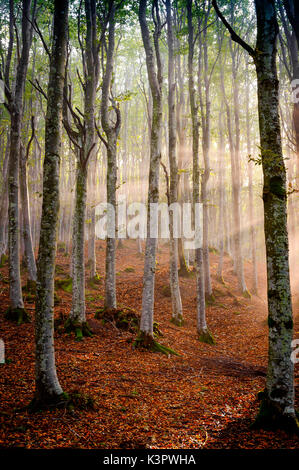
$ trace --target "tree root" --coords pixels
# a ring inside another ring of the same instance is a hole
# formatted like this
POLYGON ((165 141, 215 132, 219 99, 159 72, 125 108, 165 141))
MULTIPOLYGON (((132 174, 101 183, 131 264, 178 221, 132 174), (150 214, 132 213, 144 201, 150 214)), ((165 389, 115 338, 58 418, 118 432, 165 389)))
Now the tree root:
POLYGON ((204 343, 212 345, 216 344, 216 342, 211 332, 207 329, 202 329, 204 330, 198 330, 198 337, 199 341, 204 343))
MULTIPOLYGON (((102 324, 109 323, 113 324, 117 329, 124 330, 135 334, 138 332, 140 320, 140 316, 137 311, 127 306, 119 305, 119 307, 114 309, 110 309, 106 307, 101 308, 96 312, 95 317, 96 319, 101 320, 102 324)), ((154 322, 153 327, 154 333, 154 337, 163 336, 159 328, 159 324, 156 322, 154 322)))
POLYGON ((260 408, 255 420, 251 426, 252 429, 256 429, 273 430, 271 431, 279 430, 283 430, 289 434, 295 434, 299 436, 299 417, 297 412, 296 416, 289 414, 290 415, 283 414, 283 412, 269 400, 266 391, 258 392, 258 399, 261 400, 260 408))
POLYGON ((171 323, 173 323, 175 325, 180 327, 183 326, 184 322, 183 316, 181 315, 177 315, 179 316, 173 316, 171 319, 171 323))
POLYGON ((173 355, 182 356, 174 350, 159 343, 153 338, 153 336, 140 331, 138 335, 133 344, 133 349, 137 348, 144 349, 148 351, 156 352, 164 354, 168 356, 173 355))
POLYGON ((61 408, 66 408, 68 403, 70 399, 69 395, 64 392, 62 394, 56 395, 48 395, 40 397, 41 396, 36 395, 26 408, 30 413, 38 412, 45 410, 61 408))
POLYGON ((178 271, 179 278, 180 277, 189 278, 193 278, 195 275, 196 274, 194 270, 190 269, 189 270, 185 263, 178 271))
POLYGON ((210 294, 206 293, 205 296, 205 300, 207 304, 213 304, 215 301, 216 300, 214 294, 212 293, 210 294))
POLYGON ((217 273, 216 279, 218 282, 225 286, 226 284, 224 280, 222 275, 218 275, 217 273))
POLYGON ((20 325, 24 323, 28 323, 31 322, 31 318, 27 311, 23 308, 14 308, 10 307, 6 310, 5 315, 5 319, 12 321, 17 322, 17 325, 20 325))
POLYGON ((247 289, 242 292, 242 296, 245 298, 251 299, 251 294, 247 289))
POLYGON ((82 341, 84 337, 91 337, 93 336, 92 331, 89 327, 87 322, 82 322, 82 323, 75 321, 74 321, 70 318, 68 318, 65 323, 64 328, 67 333, 75 332, 75 339, 78 341, 82 341))

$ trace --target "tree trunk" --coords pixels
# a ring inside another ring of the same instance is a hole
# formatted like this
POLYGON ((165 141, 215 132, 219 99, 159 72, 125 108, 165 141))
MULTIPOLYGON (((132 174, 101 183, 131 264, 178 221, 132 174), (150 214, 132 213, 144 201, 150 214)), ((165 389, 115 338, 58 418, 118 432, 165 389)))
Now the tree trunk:
MULTIPOLYGON (((192 142, 193 164, 193 219, 195 220, 196 207, 200 202, 200 194, 199 187, 200 181, 198 155, 199 151, 199 132, 198 109, 196 102, 196 96, 194 83, 193 70, 194 44, 194 30, 192 22, 192 0, 187 0, 188 37, 188 43, 189 47, 188 52, 188 77, 189 93, 192 124, 192 142)), ((206 321, 205 296, 204 273, 203 251, 203 247, 195 247, 195 254, 196 282, 197 306, 197 329, 200 341, 209 343, 213 343, 214 339, 207 326, 206 321)))
MULTIPOLYGON (((250 235, 251 248, 252 270, 253 279, 252 290, 253 294, 257 295, 258 291, 258 275, 257 268, 256 245, 256 236, 255 223, 253 213, 254 204, 253 197, 253 179, 252 168, 253 162, 248 160, 248 172, 249 202, 249 213, 250 235)), ((251 147, 250 128, 249 105, 249 90, 248 61, 246 61, 246 73, 247 77, 246 90, 246 128, 247 146, 247 150, 248 158, 251 154, 251 147)))
MULTIPOLYGON (((117 117, 115 125, 110 122, 109 115, 109 94, 112 80, 115 40, 115 4, 112 0, 111 7, 111 11, 109 23, 108 42, 108 46, 106 64, 102 87, 101 118, 102 126, 107 138, 106 144, 107 152, 107 202, 113 212, 111 222, 114 227, 116 226, 116 193, 117 171, 117 141, 120 130, 121 120, 120 111, 112 98, 112 105, 117 117)), ((116 308, 117 303, 116 298, 116 282, 115 265, 116 243, 115 237, 107 236, 106 247, 105 306, 107 308, 116 308)))
POLYGON ((257 16, 257 39, 255 60, 258 84, 258 101, 260 140, 263 172, 264 176, 263 196, 264 208, 264 228, 265 232, 268 288, 268 314, 269 336, 268 370, 265 390, 256 424, 262 426, 283 427, 287 430, 299 430, 299 426, 295 416, 294 405, 294 365, 291 359, 292 350, 291 345, 293 333, 292 309, 290 287, 288 249, 287 215, 286 175, 282 151, 279 112, 279 83, 277 78, 276 61, 276 43, 278 28, 276 17, 275 5, 273 0, 255 0, 255 4, 257 16))
MULTIPOLYGON (((168 148, 169 156, 170 174, 169 203, 177 203, 178 175, 178 171, 176 157, 176 127, 175 104, 174 60, 174 45, 173 22, 171 10, 171 0, 166 0, 167 22, 168 54, 168 122, 169 144, 168 148)), ((174 227, 173 212, 169 211, 170 246, 170 284, 172 304, 172 322, 181 327, 183 321, 182 304, 179 284, 178 271, 178 239, 174 237, 174 227)))
POLYGON ((37 286, 36 309, 35 341, 36 347, 36 388, 34 406, 47 406, 57 404, 64 400, 65 396, 59 383, 56 371, 53 333, 54 327, 53 309, 54 303, 54 276, 56 245, 56 236, 59 207, 59 170, 61 155, 61 132, 64 82, 68 26, 68 0, 54 0, 54 25, 52 49, 51 53, 45 133, 45 155, 43 171, 43 198, 39 249, 37 265, 37 286))
POLYGON ((24 147, 21 151, 20 166, 20 191, 22 207, 23 225, 23 233, 25 256, 26 260, 26 264, 28 272, 28 276, 29 280, 35 282, 36 280, 36 265, 32 241, 31 228, 30 216, 29 205, 28 184, 27 167, 27 160, 25 156, 25 152, 24 147))
POLYGON ((0 264, 2 264, 3 256, 6 252, 7 244, 7 234, 8 212, 8 195, 7 191, 8 177, 8 167, 10 151, 9 131, 7 134, 5 154, 4 158, 2 175, 3 181, 3 188, 1 196, 0 213, 0 264))
POLYGON ((31 0, 23 0, 22 15, 22 50, 20 59, 18 63, 14 94, 10 104, 11 116, 10 151, 8 177, 8 186, 9 202, 8 215, 9 227, 8 232, 9 262, 10 296, 10 307, 7 313, 8 318, 17 318, 20 324, 23 320, 29 320, 24 308, 21 284, 20 268, 19 225, 19 170, 23 109, 23 102, 25 83, 27 72, 32 35, 30 23, 30 16, 31 0))
MULTIPOLYGON (((148 195, 147 232, 143 281, 142 308, 139 337, 141 342, 146 346, 151 345, 153 340, 154 295, 156 260, 157 239, 151 237, 150 231, 152 211, 152 204, 157 204, 159 200, 159 174, 161 155, 162 108, 162 69, 159 46, 159 39, 161 32, 160 17, 157 15, 154 34, 155 57, 151 42, 146 17, 147 0, 140 0, 139 9, 139 19, 141 31, 146 57, 147 72, 151 91, 152 101, 152 112, 150 142, 150 167, 149 172, 148 195)), ((158 14, 158 5, 155 0, 153 7, 158 14)))
POLYGON ((225 227, 224 210, 224 197, 225 191, 224 164, 225 148, 224 144, 223 123, 222 117, 223 111, 223 102, 221 108, 219 115, 219 144, 218 148, 219 168, 219 225, 218 231, 220 235, 219 256, 219 260, 217 272, 217 277, 220 282, 224 283, 222 275, 223 268, 224 248, 225 227))

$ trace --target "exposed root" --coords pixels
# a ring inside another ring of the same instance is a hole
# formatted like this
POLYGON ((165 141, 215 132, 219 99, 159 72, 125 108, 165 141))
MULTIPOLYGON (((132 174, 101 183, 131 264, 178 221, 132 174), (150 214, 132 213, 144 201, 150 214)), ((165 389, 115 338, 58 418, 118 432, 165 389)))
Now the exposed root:
POLYGON ((207 329, 201 329, 203 330, 198 330, 198 337, 199 341, 204 343, 212 345, 216 344, 216 342, 211 332, 207 329))
POLYGON ((44 410, 66 408, 69 402, 70 398, 67 393, 63 393, 58 395, 51 395, 47 394, 42 396, 36 395, 26 408, 30 413, 39 412, 44 410))
POLYGON ((298 413, 297 417, 291 414, 286 415, 276 406, 269 399, 265 390, 264 392, 259 392, 258 397, 261 401, 260 408, 257 416, 254 422, 251 426, 252 429, 277 430, 283 430, 289 434, 294 434, 299 435, 299 428, 298 413))
POLYGON ((73 411, 74 409, 85 410, 95 410, 95 403, 94 399, 90 396, 82 393, 76 390, 68 394, 67 393, 63 393, 59 395, 48 395, 41 397, 34 397, 30 404, 26 408, 30 413, 39 412, 45 410, 58 409, 66 409, 69 411, 73 411))
POLYGON ((175 325, 180 327, 183 326, 184 322, 184 320, 182 315, 177 315, 179 316, 172 316, 171 320, 171 324, 172 323, 175 325))
POLYGON ((249 291, 247 289, 243 291, 242 294, 244 298, 251 299, 251 295, 249 291))
POLYGON ((23 308, 14 308, 10 307, 6 310, 5 315, 5 319, 12 321, 17 322, 17 325, 20 325, 24 323, 28 323, 31 322, 31 318, 27 311, 23 308))
POLYGON ((90 328, 89 327, 87 322, 82 322, 82 323, 75 321, 74 321, 69 317, 66 321, 64 327, 65 331, 68 333, 75 332, 75 339, 78 341, 82 341, 84 337, 90 337, 92 336, 92 332, 90 328))
MULTIPOLYGON (((95 315, 95 319, 101 320, 102 324, 110 323, 116 328, 121 330, 125 330, 135 334, 138 332, 140 320, 140 317, 137 311, 129 307, 124 306, 120 306, 115 309, 111 309, 104 307, 98 310, 95 315)), ((160 331, 158 323, 154 321, 154 336, 156 337, 163 336, 161 331, 160 331)))
POLYGON ((205 296, 205 300, 208 305, 209 303, 209 305, 214 303, 216 299, 215 298, 214 294, 212 293, 210 294, 206 293, 205 296))
POLYGON ((69 400, 67 404, 68 409, 71 410, 75 409, 84 410, 95 410, 95 400, 90 396, 82 393, 76 390, 69 394, 69 400))
POLYGON ((138 335, 133 344, 133 348, 137 348, 144 349, 148 351, 156 352, 164 354, 168 356, 173 355, 182 356, 174 350, 159 343, 155 340, 153 336, 140 331, 138 335))
POLYGON ((178 275, 181 277, 188 278, 192 278, 196 275, 195 270, 191 269, 188 269, 187 265, 185 264, 183 264, 178 271, 178 275))
POLYGON ((226 284, 224 280, 222 275, 217 275, 216 278, 216 280, 220 283, 225 286, 226 284))

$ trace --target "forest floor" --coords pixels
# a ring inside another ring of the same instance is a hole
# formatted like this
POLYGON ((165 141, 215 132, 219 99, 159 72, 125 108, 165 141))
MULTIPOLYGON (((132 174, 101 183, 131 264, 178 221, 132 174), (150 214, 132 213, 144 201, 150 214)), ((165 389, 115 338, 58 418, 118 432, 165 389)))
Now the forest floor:
MULTIPOLYGON (((73 336, 59 330, 55 332, 56 361, 59 380, 65 392, 78 392, 94 398, 94 409, 60 409, 30 414, 22 408, 29 404, 34 392, 34 322, 19 326, 4 320, 4 312, 8 306, 8 270, 6 265, 0 271, 0 336, 5 342, 7 363, 0 366, 0 446, 34 448, 102 448, 106 449, 225 448, 235 449, 278 448, 299 448, 299 440, 281 432, 256 431, 249 428, 258 410, 257 392, 264 388, 267 359, 267 313, 265 291, 265 274, 262 269, 259 274, 259 295, 245 300, 237 291, 237 283, 229 256, 225 257, 223 276, 225 284, 216 281, 218 254, 210 253, 213 285, 216 301, 207 307, 207 321, 216 341, 215 346, 198 342, 196 331, 195 279, 180 278, 185 324, 180 328, 171 323, 171 300, 168 295, 168 247, 160 243, 156 277, 155 300, 155 318, 163 334, 161 343, 174 349, 180 356, 158 354, 133 349, 132 345, 136 335, 119 329, 112 323, 104 323, 94 319, 95 312, 103 305, 104 281, 102 276, 98 286, 86 286, 87 317, 94 332, 94 336, 78 343, 73 336)), ((117 250, 117 283, 118 303, 140 311, 142 291, 143 256, 138 254, 135 241, 125 241, 123 248, 117 250)), ((59 303, 55 308, 55 319, 70 312, 71 294, 58 289, 59 303)), ((68 274, 69 258, 58 252, 57 263, 57 277, 63 279, 68 274)), ((97 242, 97 268, 100 275, 104 272, 104 242, 97 242)), ((295 338, 299 338, 299 298, 294 296, 295 338)), ((295 366, 296 386, 296 405, 299 409, 299 363, 295 366)), ((250 291, 251 285, 251 263, 245 262, 245 273, 250 291)), ((35 307, 28 297, 26 306, 33 317, 35 307)), ((23 272, 24 285, 27 275, 23 272)))

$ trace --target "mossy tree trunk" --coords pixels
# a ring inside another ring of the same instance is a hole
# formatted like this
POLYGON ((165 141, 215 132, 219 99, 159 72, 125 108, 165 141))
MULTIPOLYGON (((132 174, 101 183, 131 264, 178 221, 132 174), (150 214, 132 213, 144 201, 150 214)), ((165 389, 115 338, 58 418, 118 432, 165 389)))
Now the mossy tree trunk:
POLYGON ((296 421, 294 407, 294 365, 291 359, 293 327, 289 272, 287 218, 286 174, 282 151, 279 110, 279 84, 277 76, 276 63, 277 47, 276 45, 278 30, 274 0, 255 0, 257 19, 257 36, 255 60, 258 84, 258 103, 261 155, 264 179, 263 193, 264 211, 264 225, 266 245, 267 271, 267 279, 269 339, 268 366, 265 395, 262 401, 260 412, 257 418, 257 423, 282 427, 299 429, 296 421))
MULTIPOLYGON (((196 206, 200 203, 200 191, 199 156, 199 131, 198 108, 196 101, 196 95, 193 72, 194 46, 194 28, 192 20, 192 0, 187 0, 188 41, 188 85, 192 124, 192 144, 193 166, 193 218, 195 223, 196 206)), ((204 263, 203 256, 203 247, 195 247, 196 288, 197 308, 197 329, 199 338, 205 342, 210 342, 211 336, 206 323, 205 294, 204 263)))
POLYGON ((208 20, 210 14, 211 6, 210 2, 203 2, 203 18, 199 18, 198 25, 199 51, 198 64, 198 89, 201 119, 202 139, 202 148, 204 168, 201 177, 201 201, 203 205, 203 257, 205 285, 205 294, 208 299, 213 299, 213 294, 210 271, 209 248, 209 203, 208 184, 210 177, 210 131, 211 111, 210 90, 211 72, 209 69, 207 26, 208 20))
MULTIPOLYGON (((117 171, 117 141, 121 125, 121 118, 120 111, 110 94, 112 79, 115 42, 115 14, 116 6, 114 1, 112 0, 109 20, 108 35, 108 47, 105 68, 102 85, 101 118, 102 127, 106 136, 105 144, 107 149, 107 202, 114 210, 113 220, 109 221, 116 227, 116 193, 117 171), (115 124, 110 121, 109 112, 109 98, 116 115, 116 120, 115 124)), ((116 308, 117 303, 116 298, 116 279, 115 266, 116 244, 116 237, 107 236, 106 245, 105 289, 105 307, 110 308, 116 308)))
MULTIPOLYGON (((28 182, 27 165, 29 149, 31 140, 33 139, 34 135, 32 134, 31 138, 26 149, 21 144, 20 165, 20 191, 22 207, 23 227, 24 251, 25 252, 26 264, 28 272, 28 277, 30 281, 36 281, 36 265, 34 252, 32 240, 30 215, 29 205, 28 182)), ((32 133, 34 132, 34 127, 32 127, 32 133)))
POLYGON ((3 165, 2 171, 3 185, 3 189, 1 194, 0 205, 0 265, 3 256, 6 252, 7 244, 7 239, 8 209, 8 195, 7 191, 8 177, 8 168, 10 147, 9 130, 7 133, 6 146, 3 165))
MULTIPOLYGON (((246 296, 250 295, 247 289, 244 273, 244 267, 242 249, 242 235, 241 212, 241 175, 240 152, 240 108, 239 110, 240 100, 237 58, 237 46, 230 41, 229 43, 232 61, 232 78, 233 100, 233 114, 235 134, 234 139, 232 136, 232 130, 230 130, 231 134, 230 140, 231 166, 232 188, 233 223, 233 238, 234 252, 235 268, 238 280, 239 290, 246 296)), ((234 18, 233 10, 230 17, 234 18)))
MULTIPOLYGON (((174 36, 173 27, 172 8, 170 0, 166 0, 167 24, 168 61, 168 147, 169 157, 170 175, 169 204, 177 203, 178 197, 178 171, 176 155, 176 127, 175 104, 175 92, 174 69, 174 36)), ((170 284, 172 304, 172 321, 179 326, 182 324, 183 320, 182 306, 178 273, 178 239, 174 237, 174 221, 173 212, 170 210, 169 217, 170 239, 170 284)))
POLYGON ((154 297, 157 239, 151 237, 150 229, 151 223, 151 204, 157 204, 159 200, 159 172, 161 156, 162 103, 162 67, 160 55, 159 40, 161 32, 161 26, 158 2, 154 0, 152 12, 155 18, 154 39, 154 51, 151 42, 150 35, 146 17, 147 0, 140 0, 139 7, 139 20, 146 57, 147 72, 151 91, 152 101, 150 145, 150 161, 148 195, 147 232, 143 281, 142 308, 140 327, 140 335, 146 347, 153 339, 154 297))
POLYGON ((30 22, 31 10, 31 0, 23 0, 22 5, 22 48, 20 58, 17 65, 17 70, 14 91, 10 94, 9 106, 11 118, 10 147, 10 151, 8 173, 8 197, 9 201, 8 214, 8 221, 9 225, 8 232, 9 264, 10 296, 10 312, 13 316, 15 310, 24 310, 23 300, 21 287, 20 264, 19 231, 20 220, 19 219, 19 170, 21 139, 23 111, 23 105, 24 91, 29 59, 29 54, 32 38, 32 27, 30 22))
POLYGON ((61 130, 64 80, 66 60, 67 33, 68 27, 68 0, 54 0, 54 26, 47 97, 47 106, 45 136, 45 155, 43 171, 43 197, 39 249, 37 265, 37 285, 36 308, 35 340, 36 350, 36 389, 34 403, 39 406, 48 406, 61 401, 64 395, 56 373, 53 331, 54 332, 53 310, 54 302, 54 276, 56 245, 56 237, 59 207, 59 171, 61 155, 61 130))
POLYGON ((95 0, 85 0, 86 33, 85 48, 82 52, 82 56, 85 57, 83 66, 84 80, 84 121, 81 126, 80 116, 75 113, 70 101, 66 95, 67 84, 65 82, 64 121, 65 127, 70 138, 76 146, 77 165, 76 178, 75 207, 73 221, 72 270, 73 285, 72 288, 72 307, 69 318, 65 326, 67 331, 74 330, 77 339, 81 340, 83 336, 89 336, 91 332, 88 327, 86 320, 85 291, 85 262, 84 252, 86 209, 88 170, 89 161, 94 152, 96 147, 95 124, 95 108, 96 92, 99 76, 99 57, 98 52, 99 42, 97 36, 96 9, 96 4, 95 0), (77 133, 71 127, 68 110, 73 117, 77 126, 77 133))
MULTIPOLYGON (((256 242, 256 230, 254 216, 254 205, 253 182, 253 168, 252 170, 253 162, 248 160, 248 178, 249 200, 249 211, 250 235, 251 249, 252 271, 253 279, 252 290, 253 294, 257 295, 258 291, 258 272, 257 265, 256 242)), ((250 81, 248 66, 248 61, 246 61, 246 81, 247 79, 246 88, 246 134, 247 152, 248 156, 251 155, 251 131, 250 127, 249 104, 249 79, 250 81)))
POLYGON ((224 245, 225 224, 224 215, 224 204, 225 188, 224 167, 225 147, 224 143, 223 122, 223 103, 222 101, 219 114, 219 118, 218 122, 219 130, 218 154, 219 164, 219 220, 218 229, 220 236, 219 255, 219 259, 217 271, 217 277, 219 281, 223 283, 223 279, 222 275, 223 271, 224 245))
POLYGON ((82 329, 86 321, 85 290, 85 273, 84 250, 85 223, 86 201, 87 169, 82 163, 80 159, 78 159, 77 166, 75 204, 73 223, 73 234, 72 257, 72 306, 69 318, 69 323, 72 324, 77 336, 82 337, 82 329))

